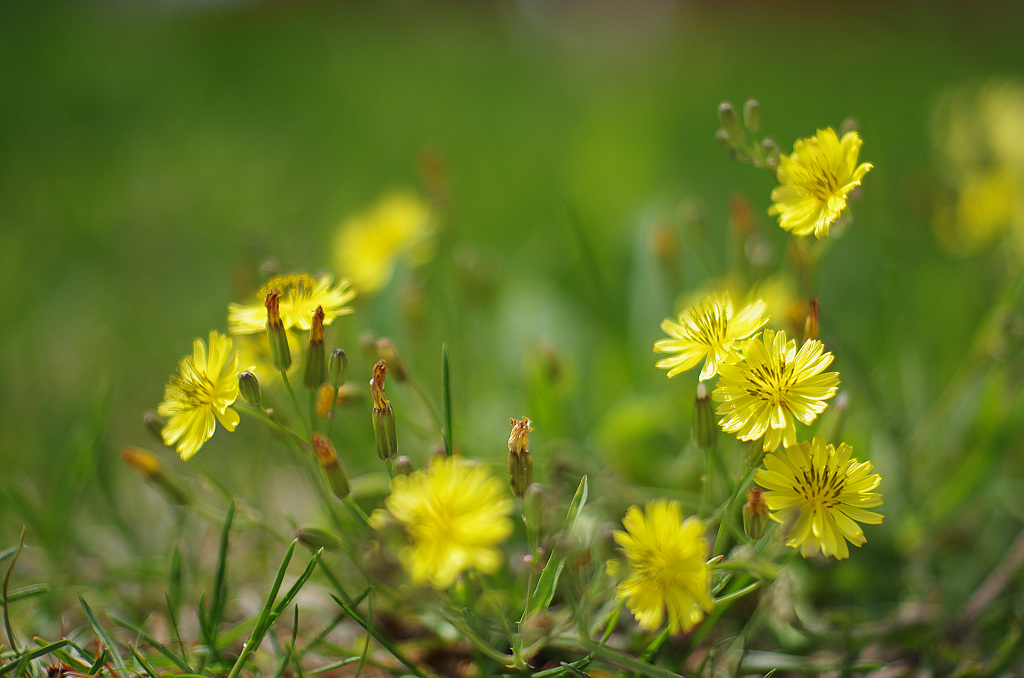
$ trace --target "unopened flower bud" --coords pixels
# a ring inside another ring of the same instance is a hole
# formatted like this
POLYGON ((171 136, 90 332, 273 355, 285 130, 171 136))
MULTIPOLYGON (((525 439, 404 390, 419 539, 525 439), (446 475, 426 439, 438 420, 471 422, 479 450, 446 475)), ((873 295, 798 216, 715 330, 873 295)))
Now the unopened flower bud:
POLYGON ((316 549, 323 548, 327 550, 332 550, 342 548, 342 542, 339 536, 333 533, 320 527, 319 526, 300 526, 296 531, 296 536, 300 542, 306 546, 316 549))
POLYGON ((254 407, 258 407, 262 401, 261 387, 258 379, 254 373, 248 369, 240 373, 238 378, 239 386, 239 391, 246 402, 254 407))
POLYGON ((279 303, 280 295, 279 291, 275 288, 269 291, 265 300, 265 305, 267 309, 267 331, 271 361, 275 368, 283 372, 287 371, 291 365, 291 358, 287 334, 280 315, 279 303))
POLYGON ((809 304, 809 308, 804 327, 804 341, 814 340, 818 338, 819 332, 819 303, 816 298, 812 298, 809 304))
POLYGON ((372 421, 376 442, 378 458, 384 461, 390 461, 397 455, 398 449, 395 420, 393 409, 384 392, 384 383, 386 375, 387 363, 382 359, 375 364, 373 371, 373 376, 369 382, 373 399, 372 421))
POLYGON ((707 451, 713 449, 716 444, 718 433, 718 425, 715 419, 714 406, 703 382, 698 382, 697 391, 693 411, 691 426, 691 436, 694 443, 700 450, 707 451))
POLYGON ((321 305, 317 307, 313 314, 310 330, 309 341, 305 357, 304 383, 307 389, 311 390, 318 389, 327 379, 326 353, 323 339, 325 314, 321 305))
POLYGON ((336 392, 335 387, 328 383, 323 383, 317 391, 316 403, 315 407, 316 415, 321 418, 327 417, 333 409, 335 404, 336 392))
POLYGON ((347 356, 344 350, 340 348, 335 348, 330 354, 328 362, 328 378, 330 383, 336 388, 340 387, 344 383, 348 364, 347 356))
POLYGON ((723 129, 718 129, 715 134, 715 140, 725 149, 730 151, 734 149, 734 145, 730 138, 728 133, 723 129))
POLYGON ((760 124, 760 113, 759 102, 754 99, 748 99, 745 104, 743 114, 744 124, 747 129, 752 135, 756 135, 759 130, 760 124))
POLYGON ((407 476, 412 474, 415 470, 412 460, 406 455, 401 455, 395 458, 395 472, 396 476, 401 475, 407 476))
POLYGON ((320 466, 324 473, 328 485, 337 498, 344 499, 350 494, 350 484, 344 469, 339 461, 332 441, 322 432, 317 431, 312 434, 311 441, 314 453, 320 466))
POLYGON ((539 531, 542 526, 544 507, 547 500, 546 494, 542 485, 538 483, 533 483, 528 487, 523 499, 524 517, 528 526, 533 530, 539 531))
POLYGON ((727 102, 722 102, 718 108, 718 115, 723 129, 727 134, 730 140, 735 143, 741 140, 743 136, 740 127, 737 115, 731 104, 727 102))
POLYGON ((143 415, 143 423, 146 429, 163 445, 162 431, 165 424, 164 420, 153 410, 147 410, 143 415))
POLYGON ((164 467, 157 456, 145 449, 132 446, 124 446, 121 451, 121 455, 124 462, 162 490, 171 502, 178 505, 185 505, 189 503, 187 494, 164 467))
POLYGON ((768 509, 763 496, 763 491, 755 487, 751 487, 746 494, 747 501, 742 510, 744 531, 747 537, 754 542, 763 536, 768 519, 768 509))
POLYGON ((513 494, 518 497, 523 498, 527 489, 533 483, 533 461, 528 449, 529 443, 529 433, 533 430, 530 421, 526 416, 520 420, 510 419, 513 428, 508 443, 509 452, 508 461, 509 482, 513 494))
POLYGON ((380 337, 376 343, 376 350, 378 358, 385 361, 391 370, 392 374, 397 381, 403 384, 408 378, 408 370, 394 342, 389 337, 380 337))

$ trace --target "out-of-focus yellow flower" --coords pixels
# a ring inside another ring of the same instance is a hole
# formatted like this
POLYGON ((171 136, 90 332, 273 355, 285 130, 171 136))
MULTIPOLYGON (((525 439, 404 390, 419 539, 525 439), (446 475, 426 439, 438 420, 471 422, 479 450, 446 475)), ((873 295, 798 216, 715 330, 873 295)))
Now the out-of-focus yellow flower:
MULTIPOLYGON (((652 631, 660 628, 666 616, 670 634, 693 628, 713 606, 709 593, 710 572, 707 565, 703 523, 693 516, 684 520, 678 502, 660 499, 650 502, 643 511, 637 506, 629 507, 623 521, 624 531, 614 531, 613 536, 617 544, 622 548, 628 564, 629 574, 617 587, 617 597, 623 598, 641 627, 652 631)), ((615 574, 617 562, 609 561, 609 571, 615 574)))
POLYGON ((830 226, 846 206, 848 193, 861 183, 863 177, 873 166, 868 163, 857 163, 859 151, 862 141, 855 131, 846 132, 840 141, 834 129, 826 128, 811 138, 796 140, 792 154, 780 156, 778 171, 779 185, 770 193, 773 204, 769 209, 769 214, 778 215, 780 227, 799 236, 814 234, 818 239, 828 235, 830 226))
MULTIPOLYGON (((234 338, 234 343, 239 355, 239 365, 246 366, 258 377, 262 387, 266 388, 275 383, 280 377, 280 373, 271 362, 268 339, 265 335, 238 334, 234 338)), ((295 355, 302 354, 301 338, 300 334, 290 330, 287 334, 290 352, 295 355)), ((299 369, 301 362, 295 361, 289 369, 289 377, 299 369)))
POLYGON ((234 431, 240 417, 231 407, 238 395, 238 353, 233 351, 231 338, 212 330, 209 337, 209 355, 202 339, 195 339, 192 355, 184 357, 179 363, 178 374, 172 377, 166 386, 164 400, 158 407, 158 413, 168 421, 161 431, 164 443, 169 446, 177 445, 177 451, 183 460, 189 460, 213 434, 218 420, 229 431, 234 431))
POLYGON ((402 191, 385 195, 370 209, 352 216, 343 222, 334 240, 334 263, 337 270, 350 279, 361 293, 373 293, 384 287, 390 281, 397 261, 406 256, 415 266, 427 262, 434 254, 432 239, 436 226, 436 217, 431 205, 413 193, 402 191))
POLYGON ((857 523, 880 524, 884 516, 867 510, 882 504, 881 494, 872 491, 880 485, 880 475, 871 473, 873 464, 851 459, 852 448, 844 443, 836 450, 831 444, 826 445, 822 437, 815 437, 811 443, 804 442, 787 450, 767 455, 764 460, 765 468, 758 470, 754 480, 767 490, 763 498, 771 511, 770 517, 782 525, 781 530, 787 546, 800 549, 803 556, 808 557, 818 553, 842 559, 849 557, 847 541, 856 546, 866 543, 863 531, 857 523))
POLYGON ((730 296, 728 292, 707 297, 679 316, 678 323, 666 318, 660 326, 671 338, 657 341, 654 345, 655 352, 679 353, 656 363, 657 367, 669 370, 668 377, 672 377, 697 365, 701 359, 706 359, 698 380, 705 381, 715 374, 722 363, 730 359, 739 357, 736 347, 740 341, 757 332, 768 320, 763 302, 757 301, 742 308, 738 313, 734 312, 730 296))
POLYGON ((449 588, 462 571, 472 568, 488 574, 497 570, 501 563, 501 553, 497 546, 509 536, 514 526, 508 516, 513 504, 502 483, 483 466, 458 457, 433 457, 427 470, 419 470, 407 476, 399 475, 394 478, 392 492, 385 502, 388 510, 403 526, 412 543, 399 554, 415 582, 429 582, 438 589, 449 588))
POLYGON ((781 442, 788 448, 796 444, 795 420, 809 425, 827 406, 826 400, 834 395, 840 382, 838 372, 822 372, 833 360, 832 354, 824 351, 821 341, 810 340, 803 343, 798 352, 795 341, 787 339, 785 332, 764 331, 762 337, 755 337, 742 343, 742 361, 721 366, 719 379, 711 397, 719 404, 717 412, 721 416, 720 425, 725 432, 737 434, 740 440, 750 441, 764 437, 763 450, 775 450, 781 442))
POLYGON ((329 325, 336 317, 352 313, 353 309, 346 306, 355 296, 355 291, 351 289, 349 281, 343 280, 334 286, 332 276, 313 277, 306 274, 293 274, 277 277, 269 281, 256 295, 257 301, 251 304, 229 304, 229 331, 235 334, 252 334, 266 330, 267 317, 266 296, 273 288, 279 291, 279 310, 284 329, 310 330, 314 311, 320 305, 324 311, 324 324, 329 325))

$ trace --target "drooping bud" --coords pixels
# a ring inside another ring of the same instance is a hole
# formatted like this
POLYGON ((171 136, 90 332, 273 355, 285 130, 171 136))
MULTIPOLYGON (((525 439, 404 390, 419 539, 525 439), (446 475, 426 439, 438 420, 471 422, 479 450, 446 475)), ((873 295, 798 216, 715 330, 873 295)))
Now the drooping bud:
POLYGON ((320 466, 323 471, 331 491, 340 499, 345 499, 350 493, 350 485, 347 475, 338 458, 332 441, 320 431, 315 431, 311 437, 311 441, 314 453, 320 466))
POLYGON ((324 331, 324 321, 325 315, 322 306, 317 306, 313 314, 307 350, 305 354, 304 384, 308 390, 314 390, 327 381, 327 372, 326 355, 323 337, 324 331))
POLYGON ((408 369, 397 348, 393 341, 387 337, 381 337, 377 339, 376 348, 378 358, 384 360, 390 368, 393 376, 398 382, 403 383, 408 380, 408 369))
POLYGON ((287 371, 291 365, 291 358, 287 335, 280 314, 279 304, 280 292, 275 288, 269 291, 265 300, 265 305, 267 309, 267 330, 271 360, 275 368, 283 372, 287 371))
POLYGON ((412 460, 406 455, 400 455, 395 460, 395 472, 396 476, 401 475, 407 476, 412 474, 415 470, 412 460))
POLYGON ((336 392, 335 388, 330 383, 322 383, 317 391, 315 409, 316 415, 321 418, 327 417, 333 409, 335 404, 336 392))
POLYGON ((530 421, 526 416, 520 420, 510 419, 512 429, 508 443, 509 453, 508 460, 509 482, 513 494, 522 499, 525 495, 527 488, 533 483, 533 461, 528 449, 529 443, 529 433, 533 430, 530 421))
POLYGON ((162 431, 165 424, 164 420, 153 410, 147 410, 143 415, 143 423, 146 429, 163 445, 162 431))
POLYGON ((743 115, 744 124, 751 135, 756 135, 759 130, 760 124, 760 113, 759 102, 754 99, 748 99, 745 103, 743 115))
POLYGON ((296 536, 299 542, 314 549, 323 548, 327 550, 334 550, 342 547, 342 541, 337 535, 320 527, 307 525, 301 526, 296 530, 296 536))
POLYGON ((347 356, 344 350, 340 348, 335 348, 331 353, 328 360, 328 374, 329 382, 336 388, 340 387, 344 383, 348 364, 347 356))
POLYGON ((387 368, 386 360, 380 359, 373 368, 373 375, 369 383, 373 400, 372 422, 376 441, 378 458, 386 462, 394 459, 398 451, 394 411, 384 392, 384 384, 387 368))
POLYGON ((744 531, 747 537, 754 542, 763 536, 768 519, 768 510, 763 495, 763 491, 755 487, 751 487, 746 494, 747 501, 742 510, 744 531))
POLYGON ((727 102, 722 102, 718 108, 718 114, 721 125, 727 134, 730 140, 735 143, 740 141, 743 136, 737 115, 732 105, 727 102))
POLYGON ((809 304, 809 308, 804 327, 804 342, 817 339, 819 334, 819 303, 816 298, 812 298, 809 304))
POLYGON ((248 369, 239 373, 239 391, 246 402, 254 407, 259 407, 262 401, 261 387, 258 379, 254 373, 248 369))
POLYGON ((165 468, 156 455, 145 449, 132 446, 124 446, 121 451, 123 461, 148 480, 164 491, 169 501, 178 505, 186 505, 190 502, 186 493, 165 468))
POLYGON ((707 451, 713 449, 716 444, 718 433, 718 425, 715 419, 714 407, 704 382, 698 382, 697 391, 693 411, 691 426, 691 436, 694 443, 700 450, 707 451))

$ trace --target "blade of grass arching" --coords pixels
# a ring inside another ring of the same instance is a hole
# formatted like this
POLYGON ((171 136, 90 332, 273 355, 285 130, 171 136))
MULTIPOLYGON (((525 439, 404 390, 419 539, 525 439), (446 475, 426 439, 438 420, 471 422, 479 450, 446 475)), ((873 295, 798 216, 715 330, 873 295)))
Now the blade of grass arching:
MULTIPOLYGON (((4 675, 23 665, 27 666, 27 662, 54 652, 59 650, 70 643, 66 638, 62 640, 47 644, 23 654, 17 659, 7 664, 0 666, 0 675, 4 675)), ((22 672, 14 674, 19 676, 26 675, 22 672)))
POLYGON ((592 653, 580 659, 569 663, 561 662, 561 666, 554 668, 548 669, 528 674, 524 674, 532 678, 557 678, 566 675, 570 667, 581 669, 589 665, 593 660, 593 655, 592 653))
MULTIPOLYGON (((273 625, 287 607, 292 602, 299 591, 306 583, 313 573, 322 556, 324 550, 321 547, 313 556, 302 573, 296 580, 286 593, 282 599, 275 607, 267 622, 267 631, 273 625)), ((293 544, 298 544, 296 540, 293 544)))
POLYGON ((112 613, 108 613, 108 617, 116 624, 127 630, 131 631, 166 657, 180 669, 185 672, 194 673, 193 668, 189 666, 186 660, 182 657, 180 657, 139 626, 136 625, 112 613))
POLYGON ((129 648, 138 663, 150 678, 161 678, 154 668, 149 664, 138 650, 134 644, 129 643, 129 648))
MULTIPOLYGON (((243 668, 248 657, 262 641, 272 622, 268 622, 274 611, 274 603, 276 599, 295 548, 298 543, 297 539, 292 541, 287 550, 270 592, 251 633, 230 672, 228 678, 236 678, 243 668)), ((322 549, 316 553, 322 553, 322 549)), ((314 558, 319 559, 317 554, 314 558)))
POLYGON ((328 634, 338 626, 348 615, 343 611, 334 617, 330 623, 325 628, 306 644, 306 645, 298 654, 299 658, 303 657, 320 644, 328 634))
POLYGON ((316 676, 348 665, 357 661, 358 661, 358 657, 349 657, 349 658, 319 667, 307 673, 306 676, 316 676))
POLYGON ((43 583, 25 586, 10 592, 7 597, 8 602, 12 602, 36 596, 45 593, 49 591, 49 586, 43 583))
POLYGON ((28 675, 28 670, 30 659, 29 655, 27 653, 22 655, 17 659, 6 665, 0 670, 0 674, 10 672, 19 677, 28 675))
POLYGON ((98 622, 92 610, 82 596, 79 596, 79 600, 92 627, 94 632, 104 644, 110 653, 111 658, 117 669, 128 669, 121 656, 116 650, 116 646, 112 638, 102 626, 98 622))
POLYGON ((226 604, 226 568, 230 529, 234 518, 236 503, 232 500, 229 505, 222 531, 216 572, 215 577, 214 588, 209 620, 210 630, 213 635, 213 650, 216 654, 216 638, 220 626, 223 620, 223 615, 226 604))
POLYGON ((576 678, 591 678, 590 674, 576 667, 571 664, 564 662, 560 662, 560 666, 567 671, 569 675, 576 676, 576 678))
POLYGON ((10 647, 16 654, 20 652, 20 646, 14 633, 10 622, 8 589, 11 576, 19 556, 24 547, 24 543, 26 530, 23 526, 18 545, 5 574, 2 587, 2 594, 3 618, 5 629, 10 647))
MULTIPOLYGON (((520 621, 520 626, 524 621, 529 613, 543 611, 547 609, 553 598, 559 578, 565 563, 566 555, 562 549, 555 549, 541 573, 534 591, 530 605, 526 608, 520 621)), ((573 531, 587 499, 588 493, 588 478, 584 475, 570 504, 562 529, 564 533, 569 534, 573 531)))
MULTIPOLYGON (((282 678, 283 675, 289 663, 293 662, 295 658, 295 646, 297 637, 298 623, 298 606, 295 606, 294 611, 291 639, 287 647, 280 667, 275 675, 275 678, 282 678)), ((295 663, 298 676, 302 674, 301 669, 296 661, 295 663)))
POLYGON ((450 457, 453 453, 452 423, 451 400, 449 374, 449 365, 446 344, 442 344, 442 372, 441 376, 442 396, 442 400, 444 423, 444 433, 443 437, 444 441, 446 455, 450 457))
POLYGON ((168 609, 168 617, 174 637, 178 644, 181 655, 187 663, 188 655, 182 640, 179 629, 176 612, 167 593, 165 591, 165 599, 168 609))

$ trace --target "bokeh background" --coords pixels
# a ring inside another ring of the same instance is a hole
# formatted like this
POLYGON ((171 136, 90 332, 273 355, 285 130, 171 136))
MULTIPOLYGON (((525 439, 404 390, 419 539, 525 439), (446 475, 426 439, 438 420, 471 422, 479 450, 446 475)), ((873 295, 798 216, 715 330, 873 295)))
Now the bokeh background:
MULTIPOLYGON (((11 2, 0 4, 0 543, 12 545, 27 525, 30 570, 60 590, 111 589, 163 573, 174 513, 119 460, 123 443, 158 448, 142 425, 142 413, 161 401, 164 383, 195 338, 225 327, 227 303, 250 300, 270 259, 283 271, 332 271, 334 235, 342 222, 396 188, 431 194, 431 180, 444 187, 444 213, 432 260, 419 268, 400 263, 387 288, 356 300, 356 313, 335 323, 328 338, 351 355, 350 380, 364 386, 371 364, 358 349, 363 331, 393 337, 426 393, 439 397, 441 345, 450 353, 456 446, 502 467, 509 416, 531 416, 543 480, 563 468, 612 471, 604 490, 626 501, 695 486, 702 460, 687 457, 694 374, 667 381, 651 349, 661 319, 731 265, 729 199, 745 197, 775 265, 785 260, 786 237, 766 214, 771 175, 734 162, 714 140, 720 101, 760 100, 763 128, 786 153, 796 139, 853 117, 864 140, 861 159, 873 163, 849 229, 828 250, 818 278, 823 330, 850 396, 848 440, 883 473, 886 522, 828 587, 834 597, 853 601, 871 581, 880 610, 907 598, 957 606, 1000 558, 1021 525, 1018 368, 1010 359, 977 369, 979 332, 991 319, 1002 289, 1017 275, 1012 256, 997 244, 970 253, 943 246, 932 228, 949 183, 932 132, 937 109, 950 93, 1024 78, 1024 4, 1012 2, 805 3, 537 0, 486 2, 11 2), (671 276, 657 262, 651 234, 665 227, 678 236, 671 276), (875 575, 888 563, 897 575, 883 586, 875 575)), ((233 492, 286 524, 313 509, 290 478, 287 458, 247 419, 234 437, 218 432, 197 458, 233 492)), ((422 462, 437 440, 412 392, 392 384, 405 451, 422 462)), ((374 470, 368 403, 339 418, 346 464, 374 470)), ((190 472, 169 449, 159 452, 185 478, 190 472)), ((47 608, 57 619, 67 598, 58 594, 47 608)))

